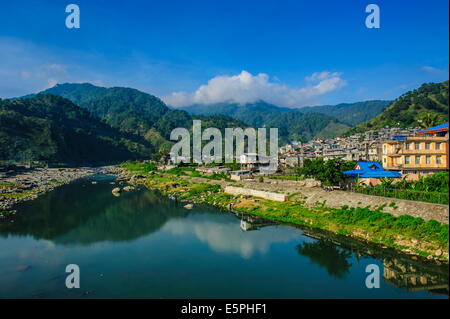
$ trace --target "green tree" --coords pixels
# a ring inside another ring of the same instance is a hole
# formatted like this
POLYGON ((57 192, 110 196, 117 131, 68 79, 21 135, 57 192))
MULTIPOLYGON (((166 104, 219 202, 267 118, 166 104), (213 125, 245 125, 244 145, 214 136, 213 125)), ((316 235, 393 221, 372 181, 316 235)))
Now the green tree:
POLYGON ((317 158, 312 160, 310 159, 305 159, 303 167, 299 168, 297 172, 299 176, 300 175, 307 177, 314 178, 320 181, 326 185, 337 185, 342 182, 347 178, 343 173, 343 171, 352 169, 356 163, 353 161, 345 161, 341 159, 333 159, 326 161, 322 158, 317 158))
POLYGON ((422 129, 426 129, 440 124, 439 118, 438 114, 434 113, 426 112, 428 113, 423 113, 423 115, 419 118, 418 123, 419 121, 419 125, 422 129))

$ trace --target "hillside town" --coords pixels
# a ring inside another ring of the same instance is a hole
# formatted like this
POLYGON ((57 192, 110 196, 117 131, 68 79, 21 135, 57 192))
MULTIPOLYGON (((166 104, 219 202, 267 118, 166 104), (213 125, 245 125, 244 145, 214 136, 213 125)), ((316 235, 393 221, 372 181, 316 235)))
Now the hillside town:
POLYGON ((303 144, 296 142, 280 147, 280 165, 286 167, 302 167, 304 159, 312 159, 321 157, 326 160, 339 158, 345 161, 360 161, 380 163, 383 169, 400 173, 403 177, 407 175, 409 179, 416 180, 421 176, 441 171, 448 171, 448 143, 449 139, 448 122, 437 126, 422 130, 415 128, 402 129, 398 128, 385 128, 378 130, 373 130, 362 133, 356 133, 347 137, 342 136, 330 139, 315 139, 303 144))
MULTIPOLYGON (((379 179, 384 177, 395 178, 405 178, 411 181, 417 181, 423 176, 442 171, 448 171, 449 167, 448 160, 448 143, 449 139, 448 122, 428 129, 421 129, 414 127, 405 129, 399 128, 385 128, 358 133, 346 137, 342 136, 328 139, 318 138, 305 143, 293 142, 279 148, 278 164, 276 169, 269 170, 267 158, 262 159, 255 153, 245 153, 236 158, 241 169, 235 170, 222 166, 203 166, 196 169, 203 175, 209 175, 225 173, 233 180, 239 180, 253 178, 257 176, 280 175, 288 175, 297 168, 303 167, 306 159, 312 160, 322 158, 326 161, 336 159, 357 162, 355 169, 360 169, 363 165, 367 170, 370 167, 363 163, 371 163, 375 171, 371 171, 370 178, 365 180, 363 172, 345 174, 349 177, 361 177, 362 181, 372 185, 380 183, 379 179)), ((173 159, 168 155, 160 159, 165 169, 170 169, 175 167, 173 159)))

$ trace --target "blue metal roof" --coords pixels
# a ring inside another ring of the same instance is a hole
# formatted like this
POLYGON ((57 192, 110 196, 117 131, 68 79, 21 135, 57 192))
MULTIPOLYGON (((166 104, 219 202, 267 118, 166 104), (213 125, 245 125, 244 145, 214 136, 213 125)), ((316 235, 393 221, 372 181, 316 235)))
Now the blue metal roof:
POLYGON ((449 129, 449 123, 447 122, 448 123, 441 124, 427 129, 421 130, 420 130, 416 133, 420 134, 435 133, 448 131, 449 129))
POLYGON ((391 178, 402 177, 401 173, 390 171, 384 170, 380 163, 376 162, 372 162, 358 161, 357 163, 357 167, 361 168, 342 172, 347 176, 351 177, 370 178, 368 177, 376 178, 387 177, 391 178))

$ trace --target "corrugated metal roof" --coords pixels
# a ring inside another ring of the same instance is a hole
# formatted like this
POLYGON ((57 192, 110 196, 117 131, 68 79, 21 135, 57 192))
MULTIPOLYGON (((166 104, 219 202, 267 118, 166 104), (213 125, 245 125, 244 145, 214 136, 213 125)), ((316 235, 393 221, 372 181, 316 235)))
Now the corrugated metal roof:
POLYGON ((359 161, 356 166, 361 169, 357 169, 345 171, 343 173, 350 177, 371 178, 369 177, 376 178, 387 177, 391 178, 402 177, 401 173, 389 171, 384 170, 380 163, 376 162, 369 162, 359 161))
POLYGON ((433 133, 444 132, 449 130, 449 122, 442 124, 426 129, 417 131, 418 134, 429 134, 433 133))

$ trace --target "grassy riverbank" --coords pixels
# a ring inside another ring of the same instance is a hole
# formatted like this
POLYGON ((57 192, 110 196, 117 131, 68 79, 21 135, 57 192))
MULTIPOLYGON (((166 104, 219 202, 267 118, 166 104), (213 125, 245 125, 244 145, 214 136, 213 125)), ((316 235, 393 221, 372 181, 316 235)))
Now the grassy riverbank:
MULTIPOLYGON (((156 189, 169 196, 175 196, 179 199, 196 203, 203 203, 250 214, 277 221, 327 230, 339 234, 378 244, 430 259, 434 259, 448 262, 448 225, 433 220, 427 221, 407 215, 396 217, 382 211, 382 207, 372 209, 366 208, 353 208, 345 206, 338 209, 325 206, 324 202, 317 202, 314 207, 306 207, 304 201, 291 199, 286 202, 277 202, 246 196, 237 196, 225 194, 221 186, 208 181, 202 182, 194 182, 189 174, 179 174, 179 172, 158 172, 153 170, 137 181, 152 189, 156 189)), ((132 174, 137 170, 127 171, 132 174)))

